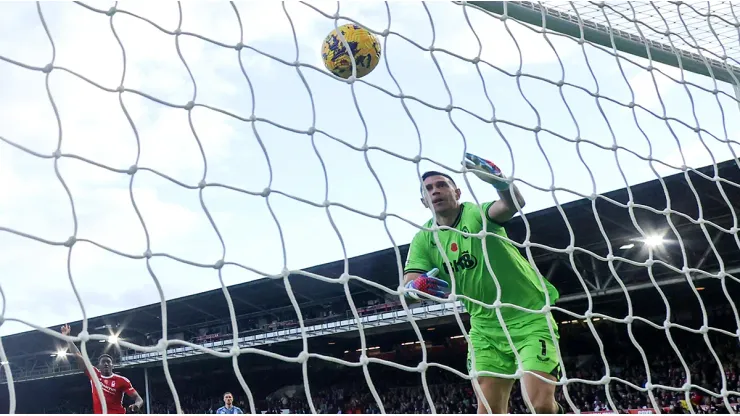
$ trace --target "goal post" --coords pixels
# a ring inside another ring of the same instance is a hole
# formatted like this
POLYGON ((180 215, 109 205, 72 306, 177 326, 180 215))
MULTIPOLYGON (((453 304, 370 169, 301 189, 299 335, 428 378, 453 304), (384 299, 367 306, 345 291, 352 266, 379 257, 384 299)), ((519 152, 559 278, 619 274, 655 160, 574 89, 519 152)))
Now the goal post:
MULTIPOLYGON (((651 38, 664 35, 656 32, 665 28, 656 28, 645 25, 638 16, 632 17, 615 10, 614 7, 604 2, 580 2, 574 7, 570 2, 486 1, 472 1, 467 4, 497 15, 501 18, 508 17, 548 31, 568 36, 577 41, 582 40, 592 45, 599 45, 609 50, 613 49, 706 76, 731 84, 737 88, 740 84, 740 55, 729 57, 725 53, 717 53, 698 46, 695 51, 690 51, 657 41, 651 38), (607 18, 597 14, 602 9, 609 9, 614 11, 625 21, 633 25, 632 29, 613 27, 607 18), (579 8, 590 7, 594 9, 599 20, 590 20, 579 12, 579 8)), ((667 2, 660 7, 679 7, 673 2, 667 2)), ((624 7, 635 12, 631 3, 624 7)), ((648 7, 658 7, 651 2, 648 7)), ((665 33, 676 34, 667 29, 665 33)), ((711 26, 705 29, 711 31, 711 26)), ((684 4, 685 8, 692 7, 684 4)))

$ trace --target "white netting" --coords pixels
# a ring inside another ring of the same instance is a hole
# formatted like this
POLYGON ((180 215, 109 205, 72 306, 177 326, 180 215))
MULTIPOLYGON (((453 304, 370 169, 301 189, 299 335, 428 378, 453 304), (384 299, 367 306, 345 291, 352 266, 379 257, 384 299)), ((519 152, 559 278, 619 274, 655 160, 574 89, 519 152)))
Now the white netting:
MULTIPOLYGON (((428 360, 424 342, 420 365, 408 366, 366 355, 369 346, 347 282, 354 279, 400 299, 407 316, 412 316, 400 290, 375 283, 346 268, 340 276, 321 276, 300 270, 310 265, 393 246, 396 253, 400 286, 403 262, 397 245, 407 243, 430 215, 418 202, 419 174, 432 167, 458 173, 465 150, 493 159, 525 194, 528 212, 556 204, 570 237, 567 247, 552 247, 530 240, 526 214, 527 239, 514 242, 535 266, 533 248, 566 255, 575 270, 575 252, 606 263, 630 304, 625 318, 594 313, 586 280, 575 272, 590 304, 586 311, 552 307, 539 312, 557 311, 586 322, 598 345, 605 372, 599 380, 572 378, 566 365, 558 382, 571 409, 578 409, 567 390, 574 382, 599 386, 621 383, 646 394, 657 409, 655 390, 682 392, 688 401, 692 388, 722 400, 728 412, 738 392, 728 390, 722 362, 708 336, 709 331, 738 340, 740 319, 725 282, 740 282, 714 247, 713 232, 727 234, 740 249, 737 217, 724 189, 740 186, 716 174, 719 161, 737 158, 738 102, 730 84, 537 28, 460 3, 353 4, 271 3, 203 4, 160 3, 115 5, 58 3, 0 4, 0 176, 3 180, 0 214, 2 257, 3 330, 6 334, 31 327, 62 340, 79 341, 89 370, 86 343, 108 337, 91 333, 87 318, 119 309, 161 301, 162 341, 151 347, 120 340, 121 346, 143 352, 158 352, 183 344, 219 358, 230 358, 252 412, 258 410, 237 361, 240 354, 258 354, 301 365, 308 406, 315 413, 308 376, 308 358, 360 368, 378 409, 385 409, 367 365, 373 363, 420 374, 426 403, 436 409, 425 375, 430 367, 439 367, 477 385, 477 377, 428 360), (253 347, 220 351, 168 337, 167 299, 216 287, 222 287, 237 345, 238 324, 227 285, 257 277, 282 280, 300 325, 303 352, 291 357, 253 347), (358 330, 362 358, 353 362, 310 351, 302 314, 288 278, 292 273, 343 286, 358 330), (597 201, 629 209, 636 236, 649 237, 634 215, 643 210, 663 216, 682 252, 681 259, 627 258, 613 248, 597 210, 597 201), (382 39, 382 63, 366 78, 342 81, 326 72, 321 61, 320 43, 330 30, 349 21, 365 26, 382 39), (698 207, 698 217, 674 210, 667 192, 665 209, 605 199, 598 194, 682 171, 698 207), (637 320, 663 331, 689 377, 679 386, 653 382, 647 356, 631 332, 637 320), (647 379, 641 386, 612 374, 593 318, 627 325, 625 335, 639 352, 647 379), (659 266, 686 278, 705 318, 699 330, 670 322, 671 306, 652 273, 659 266), (629 292, 615 268, 616 262, 643 267, 666 307, 666 321, 656 324, 633 314, 629 292), (697 385, 670 333, 678 329, 702 335, 722 375, 721 389, 697 385), (579 247, 562 203, 588 197, 608 255, 579 247), (711 327, 693 276, 720 279, 736 325, 734 331, 711 327), (704 270, 688 264, 681 235, 673 223, 677 218, 700 227, 720 266, 718 270, 704 270), (723 226, 706 219, 689 171, 715 184, 731 216, 723 226), (66 337, 43 327, 82 318, 84 325, 79 337, 66 337), (694 170, 712 164, 714 176, 694 170)), ((708 53, 734 66, 738 35, 725 31, 710 38, 717 24, 739 26, 731 5, 709 13, 683 6, 682 14, 696 13, 679 34, 674 29, 661 41, 702 57, 708 53)), ((637 20, 621 19, 619 29, 636 34, 668 22, 629 4, 613 8, 594 5, 573 7, 610 28, 613 10, 637 20)), ((465 173, 464 190, 479 204, 495 197, 490 189, 465 173)), ((0 348, 13 413, 16 407, 13 378, 5 351, 0 348)), ((182 410, 165 353, 160 360, 178 412, 182 410)), ((459 309, 451 308, 466 341, 468 337, 459 309)), ((419 341, 424 338, 415 319, 408 319, 419 341)), ((605 392, 610 409, 618 408, 608 387, 605 392)))
MULTIPOLYGON (((673 45, 679 53, 687 57, 694 56, 701 60, 700 50, 708 59, 724 60, 730 65, 736 66, 740 64, 740 41, 738 37, 737 16, 737 5, 731 2, 723 1, 714 3, 694 2, 639 3, 603 4, 596 2, 585 2, 577 7, 578 14, 583 20, 588 21, 587 26, 608 28, 627 37, 637 36, 638 42, 641 37, 648 40, 652 46, 662 48, 673 45)), ((573 8, 563 3, 549 2, 535 3, 521 2, 521 4, 534 10, 544 9, 569 20, 574 13, 573 8)))

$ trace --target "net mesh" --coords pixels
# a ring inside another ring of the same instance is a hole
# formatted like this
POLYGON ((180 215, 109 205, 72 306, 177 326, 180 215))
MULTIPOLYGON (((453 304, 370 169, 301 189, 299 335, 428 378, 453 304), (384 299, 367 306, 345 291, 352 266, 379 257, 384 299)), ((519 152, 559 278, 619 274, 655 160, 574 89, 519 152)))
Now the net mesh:
MULTIPOLYGON (((179 4, 111 7, 76 2, 56 5, 39 3, 22 11, 23 22, 35 22, 20 40, 9 41, 11 31, 22 30, 8 21, 0 45, 0 70, 18 78, 3 92, 10 100, 33 92, 44 100, 15 102, 19 109, 7 112, 1 130, 8 194, 16 201, 58 191, 67 204, 46 215, 0 216, 3 244, 28 242, 63 249, 66 276, 84 320, 81 334, 68 338, 30 319, 12 315, 29 299, 6 294, 15 283, 2 280, 3 325, 18 323, 62 340, 80 342, 88 371, 93 371, 86 345, 107 338, 88 329, 89 304, 74 268, 94 248, 121 258, 143 262, 161 304, 162 339, 151 347, 120 340, 121 346, 142 352, 163 352, 174 346, 188 346, 215 357, 229 358, 254 414, 256 402, 237 362, 239 355, 257 354, 301 365, 308 407, 316 413, 308 377, 308 360, 318 359, 360 369, 380 411, 386 411, 367 366, 372 363, 420 374, 426 402, 436 411, 425 373, 434 366, 471 381, 479 394, 478 373, 467 374, 429 360, 421 331, 400 288, 389 288, 350 272, 347 261, 341 276, 322 276, 289 266, 300 249, 285 236, 298 227, 293 216, 324 217, 325 225, 344 257, 370 247, 360 244, 372 233, 385 246, 394 245, 401 288, 402 260, 397 241, 399 224, 419 231, 422 217, 402 205, 412 203, 396 195, 416 195, 424 164, 465 175, 465 188, 479 204, 491 197, 459 165, 465 150, 492 153, 512 182, 534 194, 529 205, 557 205, 571 241, 563 248, 531 242, 526 214, 527 239, 510 242, 523 250, 535 269, 534 249, 566 255, 575 270, 576 252, 606 263, 630 305, 630 294, 614 265, 619 261, 643 268, 666 306, 666 322, 655 323, 629 312, 622 318, 593 312, 586 278, 576 273, 590 304, 585 312, 554 306, 531 312, 549 314, 555 310, 586 322, 599 347, 606 373, 597 381, 572 377, 566 367, 558 381, 572 410, 580 408, 567 393, 573 383, 605 386, 618 382, 646 394, 657 410, 656 390, 688 393, 694 388, 721 400, 731 413, 730 399, 740 393, 728 390, 723 365, 707 333, 740 338, 740 318, 724 282, 740 280, 727 270, 715 249, 711 232, 727 233, 740 249, 737 216, 723 188, 740 186, 717 175, 717 162, 737 156, 738 103, 733 86, 538 28, 464 4, 365 5, 285 4, 268 6, 233 3, 216 11, 179 4), (234 328, 233 347, 225 352, 169 337, 164 278, 154 264, 158 258, 170 259, 188 270, 216 270, 234 328), (300 325, 302 352, 295 357, 251 347, 239 348, 237 320, 224 271, 233 267, 283 282, 300 325), (343 286, 357 329, 362 354, 356 362, 310 351, 302 311, 290 285, 290 274, 343 286), (348 285, 353 279, 399 299, 422 348, 422 360, 415 368, 369 356, 366 334, 348 285), (672 262, 654 257, 652 249, 644 261, 623 257, 610 241, 598 213, 597 200, 629 210, 633 228, 645 239, 650 235, 637 221, 635 212, 648 211, 663 217, 677 238, 683 257, 672 262), (366 78, 341 80, 322 68, 316 40, 347 21, 365 26, 381 38, 384 54, 380 66, 366 78), (271 223, 278 263, 259 268, 258 254, 236 262, 226 253, 255 247, 226 243, 226 229, 239 220, 213 201, 227 194, 242 195, 263 204, 255 221, 271 223), (672 173, 683 172, 699 210, 698 218, 672 209, 667 189, 664 210, 637 203, 608 200, 599 193, 672 173), (597 318, 623 324, 645 367, 646 383, 640 386, 613 374, 593 322, 597 318), (687 376, 682 385, 664 385, 652 379, 647 355, 632 334, 632 325, 638 321, 664 331, 687 376), (174 198, 160 208, 169 214, 156 217, 152 203, 165 184, 198 197, 187 204, 199 207, 205 242, 164 251, 158 238, 192 220, 191 211, 169 222, 164 217, 180 213, 174 198), (686 278, 704 316, 699 330, 670 322, 671 306, 652 273, 659 266, 686 278), (670 333, 676 329, 702 335, 723 377, 719 391, 697 384, 670 333), (605 256, 578 245, 561 203, 587 197, 608 252, 605 256), (721 280, 737 328, 735 332, 709 326, 705 306, 691 278, 697 275, 721 280), (683 219, 701 228, 721 267, 707 271, 689 265, 675 219, 683 219), (688 172, 714 183, 731 215, 731 225, 723 227, 702 217, 702 204, 688 172), (136 218, 90 238, 99 223, 87 220, 115 205, 130 205, 136 218), (41 160, 52 162, 56 189, 38 188, 41 180, 28 169, 41 160), (220 172, 227 159, 239 165, 257 165, 261 171, 220 172), (76 39, 62 32, 80 27, 78 19, 95 23, 76 39), (105 47, 76 47, 75 41, 91 41, 91 37, 107 37, 105 47), (153 113, 174 131, 143 127, 153 113), (103 125, 97 118, 116 109, 115 126, 103 125), (109 192, 113 180, 125 184, 126 194, 109 192), (111 203, 91 212, 90 201, 108 198, 111 203), (368 197, 359 196, 342 186, 372 189, 368 197), (248 138, 252 144, 225 143, 225 137, 248 138), (693 169, 706 164, 714 166, 713 176, 693 169), (167 59, 158 56, 157 41, 168 47, 167 59), (398 185, 398 172, 405 172, 409 186, 398 185), (84 188, 98 174, 104 183, 84 188), (374 223, 374 231, 364 231, 365 219, 374 223), (162 181, 147 188, 140 185, 145 180, 162 181), (394 103, 386 113, 382 103, 394 103)), ((739 24, 732 4, 692 6, 681 1, 667 18, 652 4, 605 6, 595 3, 560 8, 561 12, 640 36, 653 30, 656 41, 736 66, 739 24)), ((160 359, 178 413, 182 411, 165 352, 160 359)), ((16 407, 13 374, 4 364, 12 414, 16 407)), ((452 307, 459 328, 469 342, 460 310, 452 307)), ((522 309, 519 305, 501 304, 500 299, 487 307, 522 309)), ((611 409, 618 409, 608 387, 605 392, 611 409)), ((448 304, 463 299, 453 288, 448 304)), ((522 3, 542 12, 549 5, 522 3)), ((520 379, 520 371, 496 376, 520 379)), ((6 352, 0 347, 0 359, 7 364, 6 352)), ((100 274, 101 264, 86 265, 100 274)))
MULTIPOLYGON (((578 15, 592 27, 603 27, 615 32, 621 32, 630 37, 636 35, 656 45, 672 45, 681 53, 689 54, 694 53, 698 56, 700 51, 710 59, 725 60, 732 66, 740 65, 740 45, 738 40, 736 6, 730 2, 705 3, 697 2, 669 2, 665 4, 651 3, 602 4, 597 2, 585 2, 577 7, 578 15)), ((541 8, 568 18, 573 14, 573 9, 561 4, 550 2, 535 3, 521 2, 525 6, 537 11, 541 8)))

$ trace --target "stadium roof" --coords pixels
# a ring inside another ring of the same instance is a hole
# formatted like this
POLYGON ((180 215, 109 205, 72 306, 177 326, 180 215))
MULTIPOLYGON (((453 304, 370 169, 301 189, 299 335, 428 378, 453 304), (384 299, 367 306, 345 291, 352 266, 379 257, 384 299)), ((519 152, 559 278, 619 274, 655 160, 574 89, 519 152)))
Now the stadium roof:
MULTIPOLYGON (((665 244, 655 250, 654 257, 681 269, 683 265, 683 257, 675 235, 668 226, 667 217, 672 221, 684 245, 687 266, 716 273, 720 262, 713 253, 707 238, 711 238, 728 271, 740 264, 734 235, 717 231, 716 225, 725 229, 733 227, 734 209, 726 202, 719 190, 719 183, 728 201, 740 201, 740 169, 734 159, 717 165, 717 176, 727 181, 719 182, 707 179, 692 171, 663 178, 669 197, 672 210, 689 216, 693 221, 675 213, 669 216, 653 213, 642 205, 660 211, 667 207, 662 184, 658 179, 630 187, 635 206, 633 210, 636 221, 647 234, 664 233, 665 244), (696 224, 702 212, 707 236, 701 226, 696 224), (693 189, 688 185, 685 175, 689 176, 693 189)), ((641 236, 635 228, 626 207, 616 205, 609 200, 625 205, 630 201, 627 189, 619 189, 601 195, 593 201, 587 198, 561 205, 574 234, 574 245, 604 257, 608 254, 607 246, 595 219, 594 206, 615 254, 641 262, 648 258, 642 242, 633 240, 641 236), (619 248, 632 243, 632 249, 619 248)), ((228 320, 229 314, 222 290, 218 289, 167 301, 169 332, 184 327, 202 327, 208 323, 228 320)), ((529 228, 531 232, 530 242, 563 250, 570 244, 569 232, 557 206, 526 214, 527 226, 521 217, 513 218, 506 227, 510 239, 522 244, 529 228)), ((293 310, 282 281, 265 278, 228 287, 237 316, 257 315, 283 308, 293 310)), ((586 294, 566 254, 533 247, 532 254, 539 269, 560 291, 562 301, 585 298, 586 294)), ((349 272, 392 288, 398 287, 397 259, 392 248, 349 259, 349 272)), ((160 307, 158 303, 89 319, 89 327, 118 326, 124 322, 126 329, 140 334, 155 333, 161 330, 160 307)), ((605 262, 581 251, 575 251, 574 262, 593 296, 622 292, 605 262)), ((345 297, 343 286, 294 275, 289 278, 296 299, 302 307, 314 304, 319 305, 345 297)), ((3 344, 9 353, 21 351, 28 353, 47 343, 48 336, 35 331, 3 337, 3 344)), ((615 261, 614 266, 625 285, 633 288, 652 287, 645 268, 615 261)), ((345 267, 342 260, 305 269, 309 272, 335 278, 340 276, 345 267)), ((662 265, 655 265, 652 272, 657 282, 678 283, 686 279, 662 265)), ((352 296, 368 292, 385 293, 357 281, 351 281, 352 296)), ((709 178, 715 177, 712 165, 696 170, 709 178)), ((408 245, 398 247, 403 260, 406 256, 408 245)))

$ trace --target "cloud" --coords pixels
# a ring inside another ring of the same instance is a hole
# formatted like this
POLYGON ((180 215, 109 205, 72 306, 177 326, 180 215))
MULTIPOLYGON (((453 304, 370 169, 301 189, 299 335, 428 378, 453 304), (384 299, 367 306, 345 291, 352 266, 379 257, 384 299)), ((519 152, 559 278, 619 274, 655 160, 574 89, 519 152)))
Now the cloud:
MULTIPOLYGON (((76 211, 73 218, 69 198, 54 170, 54 161, 33 156, 3 144, 0 162, 4 182, 1 219, 4 226, 54 241, 63 241, 73 234, 76 219, 78 238, 86 238, 120 251, 140 255, 146 248, 143 229, 134 211, 128 191, 130 176, 114 173, 75 159, 63 158, 58 161, 59 173, 70 190, 76 211)), ((125 169, 135 163, 137 152, 136 136, 120 105, 117 93, 107 92, 64 71, 54 69, 49 77, 49 86, 61 123, 61 132, 44 84, 46 75, 0 62, 0 78, 7 80, 0 89, 2 137, 47 156, 54 152, 61 134, 62 152, 76 155, 119 169, 125 169)), ((7 316, 21 317, 43 325, 54 323, 76 309, 66 272, 67 250, 3 233, 4 263, 13 278, 0 281, 10 301, 7 316), (45 295, 34 289, 41 281, 46 291, 64 293, 54 313, 29 306, 37 304, 32 298, 45 295)), ((113 35, 108 18, 72 4, 43 4, 41 8, 53 38, 57 56, 54 62, 108 88, 118 87, 124 66, 120 48, 113 35)), ((197 148, 184 110, 177 116, 169 109, 132 94, 124 94, 123 101, 137 129, 141 143, 142 165, 149 163, 176 177, 195 172, 188 180, 197 183, 197 164, 186 157, 186 143, 197 148)), ((144 88, 149 93, 175 101, 186 85, 173 76, 179 70, 187 75, 174 50, 173 37, 152 35, 122 15, 115 15, 114 24, 127 52, 125 85, 144 88), (162 72, 150 71, 157 66, 162 72)), ((138 173, 133 193, 154 245, 186 237, 200 214, 191 207, 166 201, 169 190, 138 173)), ((0 54, 30 64, 42 66, 51 61, 51 49, 33 7, 18 5, 5 10, 10 22, 25 21, 28 25, 9 24, 5 29, 18 29, 13 37, 26 41, 0 44, 0 54)), ((88 301, 100 291, 93 289, 100 280, 100 273, 119 256, 80 244, 72 253, 73 279, 89 293, 83 296, 88 301)), ((223 155, 230 131, 207 110, 194 111, 194 124, 215 136, 203 141, 213 158, 223 155)), ((132 306, 139 301, 123 296, 107 303, 91 301, 103 313, 132 306)), ((110 279, 119 279, 128 272, 132 282, 147 274, 140 267, 134 274, 130 266, 111 272, 110 279)))

